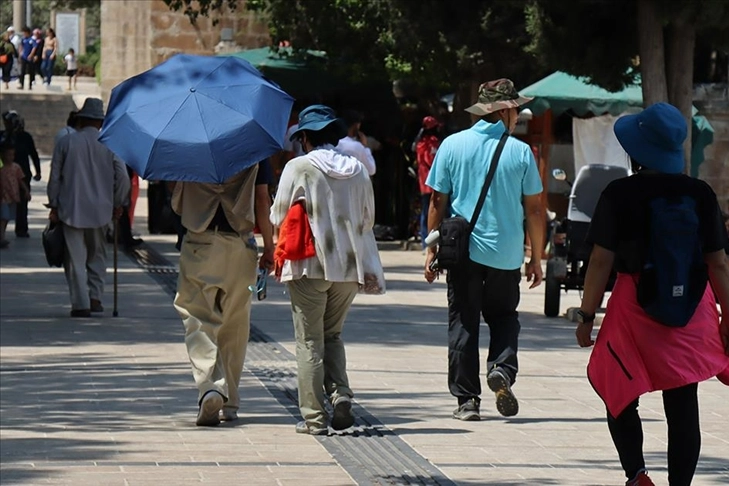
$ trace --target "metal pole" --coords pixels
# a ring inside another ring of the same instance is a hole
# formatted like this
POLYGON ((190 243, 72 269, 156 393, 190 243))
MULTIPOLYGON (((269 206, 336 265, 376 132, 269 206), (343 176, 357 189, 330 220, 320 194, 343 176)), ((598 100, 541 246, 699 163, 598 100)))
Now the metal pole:
POLYGON ((113 276, 113 317, 118 317, 118 248, 118 238, 119 224, 118 219, 114 218, 114 232, 113 255, 113 263, 114 267, 113 276))
POLYGON ((26 0, 26 7, 25 18, 26 20, 25 25, 29 26, 32 30, 33 29, 32 20, 32 0, 26 0))

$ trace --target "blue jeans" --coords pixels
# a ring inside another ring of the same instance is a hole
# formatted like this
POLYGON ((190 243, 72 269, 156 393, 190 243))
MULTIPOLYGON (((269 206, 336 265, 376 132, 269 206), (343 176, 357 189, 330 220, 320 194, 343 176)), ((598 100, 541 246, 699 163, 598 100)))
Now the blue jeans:
POLYGON ((425 241, 428 235, 428 216, 431 194, 421 194, 421 204, 420 227, 420 233, 423 250, 426 248, 425 241))
POLYGON ((43 77, 45 82, 50 85, 51 79, 53 74, 54 62, 55 60, 50 57, 52 50, 47 50, 44 54, 41 64, 41 74, 43 77))

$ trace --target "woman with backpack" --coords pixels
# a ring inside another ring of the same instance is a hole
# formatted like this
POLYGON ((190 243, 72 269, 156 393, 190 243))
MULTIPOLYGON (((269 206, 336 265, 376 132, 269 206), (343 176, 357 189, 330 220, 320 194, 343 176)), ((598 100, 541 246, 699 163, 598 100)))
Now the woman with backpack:
POLYGON ((729 386, 729 262, 724 253, 727 238, 715 194, 705 182, 684 175, 683 143, 687 135, 687 125, 681 113, 671 105, 659 102, 638 114, 621 117, 613 127, 617 138, 631 159, 637 174, 613 182, 602 192, 586 241, 593 244, 575 336, 581 348, 594 345, 587 370, 590 382, 606 405, 608 426, 629 486, 654 484, 648 476, 642 450, 643 434, 638 409, 639 397, 648 392, 661 390, 668 427, 668 473, 670 486, 690 485, 698 462, 701 442, 697 391, 698 383, 716 376, 729 386), (618 274, 600 330, 595 341, 591 338, 595 314, 614 266, 618 274), (712 287, 721 306, 723 319, 719 316, 712 287))

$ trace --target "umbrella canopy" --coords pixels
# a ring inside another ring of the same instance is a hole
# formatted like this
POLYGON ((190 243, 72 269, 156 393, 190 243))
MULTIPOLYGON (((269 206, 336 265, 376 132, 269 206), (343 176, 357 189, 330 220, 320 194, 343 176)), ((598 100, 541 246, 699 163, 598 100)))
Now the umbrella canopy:
POLYGON ((112 90, 108 111, 99 139, 145 179, 221 183, 241 171, 254 165, 282 148, 293 99, 244 60, 231 57, 199 56, 180 54, 151 69, 123 82, 112 90))

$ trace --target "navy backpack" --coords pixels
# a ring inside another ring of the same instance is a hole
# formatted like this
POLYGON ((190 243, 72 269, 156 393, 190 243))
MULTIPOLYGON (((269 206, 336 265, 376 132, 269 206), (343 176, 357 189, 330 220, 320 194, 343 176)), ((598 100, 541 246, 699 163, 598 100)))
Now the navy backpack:
POLYGON ((637 291, 638 303, 651 317, 662 324, 673 327, 683 327, 688 324, 704 294, 708 279, 708 272, 703 258, 702 245, 699 230, 699 220, 694 199, 686 196, 660 197, 651 200, 649 206, 649 220, 643 265, 637 291))

